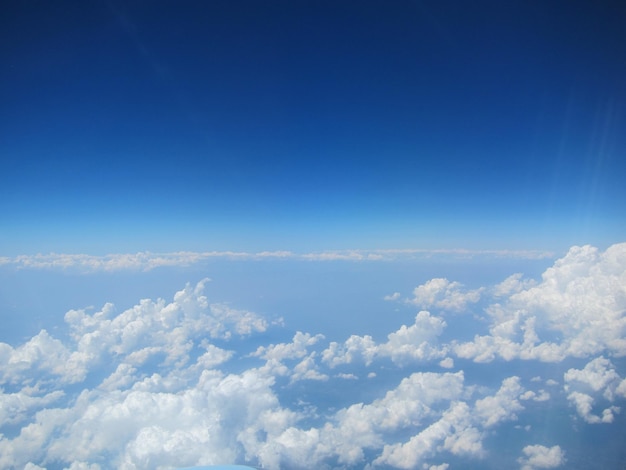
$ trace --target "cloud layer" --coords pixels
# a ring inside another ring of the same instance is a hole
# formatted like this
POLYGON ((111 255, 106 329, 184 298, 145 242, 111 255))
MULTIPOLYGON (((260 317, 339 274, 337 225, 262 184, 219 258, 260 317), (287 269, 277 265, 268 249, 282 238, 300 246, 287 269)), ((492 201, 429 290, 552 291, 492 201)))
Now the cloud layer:
POLYGON ((439 277, 416 287, 406 298, 400 293, 387 297, 413 313, 413 321, 392 328, 381 342, 372 335, 353 335, 341 341, 330 341, 317 332, 294 332, 281 341, 263 342, 263 335, 271 331, 276 339, 285 329, 281 322, 273 323, 254 313, 211 302, 204 294, 206 280, 182 288, 171 301, 146 299, 119 313, 111 303, 96 311, 72 310, 65 314, 65 331, 56 337, 44 330, 18 346, 0 343, 0 468, 153 469, 225 463, 248 463, 270 469, 328 468, 361 468, 446 469, 452 460, 478 462, 496 453, 492 443, 506 425, 521 434, 511 463, 525 470, 562 467, 568 456, 563 443, 541 441, 524 418, 546 402, 566 408, 571 418, 589 426, 610 426, 620 415, 626 393, 626 381, 619 373, 626 351, 626 243, 601 251, 591 247, 574 247, 535 281, 516 273, 498 285, 472 289, 439 277), (576 362, 549 380, 517 373, 484 374, 496 363, 559 364, 566 359, 576 362), (449 338, 453 323, 477 313, 479 301, 482 309, 471 340, 449 338))
POLYGON ((386 261, 440 257, 465 258, 489 257, 523 259, 546 259, 555 256, 552 252, 536 250, 478 250, 456 249, 379 249, 377 250, 339 250, 308 253, 296 253, 289 251, 244 252, 230 251, 152 253, 144 252, 98 256, 83 254, 68 254, 56 253, 14 256, 14 257, 0 256, 0 266, 11 266, 21 269, 77 269, 85 272, 132 270, 148 271, 160 267, 185 267, 215 259, 246 260, 266 260, 271 259, 315 261, 386 261))

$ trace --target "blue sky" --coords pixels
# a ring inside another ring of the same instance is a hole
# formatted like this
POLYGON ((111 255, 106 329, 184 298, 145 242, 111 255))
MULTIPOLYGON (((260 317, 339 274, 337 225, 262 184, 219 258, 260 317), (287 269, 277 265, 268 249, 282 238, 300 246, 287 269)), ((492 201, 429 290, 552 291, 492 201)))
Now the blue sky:
POLYGON ((596 241, 605 245, 619 240, 623 232, 624 168, 624 9, 611 1, 600 5, 555 2, 548 5, 447 2, 357 2, 183 2, 71 4, 26 6, 15 2, 3 14, 2 91, 2 243, 11 254, 57 251, 99 252, 194 249, 286 249, 313 250, 347 248, 448 247, 566 249, 570 244, 596 241))
POLYGON ((271 470, 330 469, 623 469, 626 422, 626 131, 626 9, 621 2, 218 1, 36 2, 5 4, 0 20, 0 360, 0 468, 36 470, 167 470, 198 465, 243 464, 271 470))

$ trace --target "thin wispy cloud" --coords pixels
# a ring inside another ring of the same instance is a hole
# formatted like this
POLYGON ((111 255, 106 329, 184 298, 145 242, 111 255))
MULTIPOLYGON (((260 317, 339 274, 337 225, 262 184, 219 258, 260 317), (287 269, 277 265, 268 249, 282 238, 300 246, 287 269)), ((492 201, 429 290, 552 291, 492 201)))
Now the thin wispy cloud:
POLYGON ((148 271, 159 267, 186 267, 216 259, 249 261, 272 260, 297 260, 317 262, 334 261, 362 262, 390 261, 443 258, 460 259, 485 258, 503 258, 537 260, 554 258, 554 252, 539 250, 479 250, 457 249, 378 249, 374 250, 340 250, 300 253, 289 251, 266 251, 256 252, 234 251, 206 251, 202 252, 186 251, 163 253, 142 252, 99 255, 60 253, 21 255, 10 257, 0 257, 0 266, 12 266, 19 269, 75 269, 92 272, 130 270, 148 271))

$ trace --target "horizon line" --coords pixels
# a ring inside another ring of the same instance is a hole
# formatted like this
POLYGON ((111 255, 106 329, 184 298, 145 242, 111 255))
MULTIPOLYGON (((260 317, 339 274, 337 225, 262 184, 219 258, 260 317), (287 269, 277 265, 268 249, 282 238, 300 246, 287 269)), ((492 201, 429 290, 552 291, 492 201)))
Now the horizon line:
POLYGON ((51 252, 47 254, 21 255, 10 257, 0 257, 0 266, 14 266, 20 269, 71 269, 76 268, 88 271, 108 271, 131 270, 149 271, 161 267, 184 267, 215 259, 224 259, 246 261, 277 260, 293 260, 319 262, 324 261, 396 261, 418 259, 427 259, 440 256, 449 256, 467 259, 477 257, 512 258, 534 260, 555 258, 554 251, 540 250, 487 250, 483 249, 445 248, 433 249, 405 248, 403 249, 365 249, 329 250, 300 253, 288 250, 258 251, 183 251, 163 252, 139 251, 135 253, 112 253, 104 255, 91 255, 83 253, 59 253, 51 252))

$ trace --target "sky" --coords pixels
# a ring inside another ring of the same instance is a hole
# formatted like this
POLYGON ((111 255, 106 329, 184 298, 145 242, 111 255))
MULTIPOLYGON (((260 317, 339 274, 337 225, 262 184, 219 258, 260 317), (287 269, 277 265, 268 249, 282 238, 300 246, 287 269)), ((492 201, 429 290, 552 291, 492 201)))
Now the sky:
POLYGON ((272 470, 309 469, 618 469, 626 463, 622 440, 626 432, 626 216, 626 7, 623 2, 369 1, 52 1, 5 2, 0 20, 0 428, 0 468, 39 470, 171 469, 207 465, 247 465, 272 470))
POLYGON ((624 9, 620 2, 548 2, 384 2, 230 1, 49 3, 37 1, 7 3, 2 20, 2 239, 6 252, 12 255, 76 251, 93 253, 194 250, 314 250, 368 248, 511 248, 567 250, 570 245, 596 240, 606 246, 621 238, 624 228, 623 210, 625 64, 624 9))

